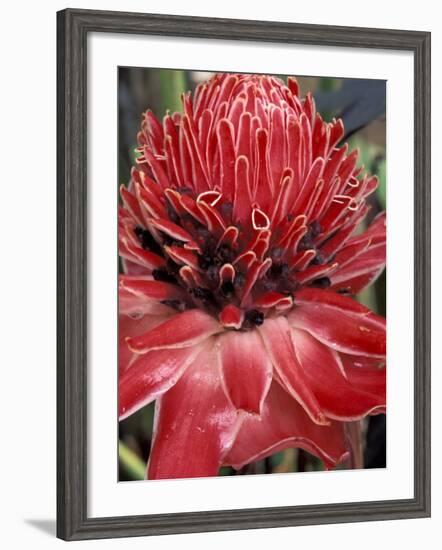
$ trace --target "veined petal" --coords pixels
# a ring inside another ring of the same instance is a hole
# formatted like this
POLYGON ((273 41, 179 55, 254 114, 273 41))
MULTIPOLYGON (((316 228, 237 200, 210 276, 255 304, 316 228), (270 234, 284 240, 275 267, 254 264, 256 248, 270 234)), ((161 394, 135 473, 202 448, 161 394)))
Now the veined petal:
POLYGON ((355 384, 351 384, 347 378, 338 354, 318 341, 305 330, 292 329, 292 337, 296 354, 302 368, 308 377, 310 386, 327 416, 334 419, 348 421, 362 418, 380 406, 385 406, 385 398, 378 394, 370 394, 360 389, 355 384))
MULTIPOLYGON (((384 357, 386 352, 386 340, 385 321, 363 306, 352 300, 331 292, 321 291, 316 293, 310 292, 310 296, 318 298, 314 301, 301 301, 288 316, 290 323, 293 327, 306 330, 324 344, 340 352, 358 355, 365 355, 379 357, 384 357)), ((299 296, 295 295, 295 305, 299 296)), ((308 293, 301 290, 304 296, 308 293)))
POLYGON ((360 292, 366 287, 374 282, 380 276, 384 269, 385 265, 385 248, 382 244, 376 247, 368 250, 358 256, 355 260, 348 263, 343 267, 336 270, 330 278, 331 282, 331 290, 337 290, 344 291, 349 294, 354 295, 360 292))
POLYGON ((119 283, 120 289, 125 290, 130 294, 148 299, 157 300, 177 299, 181 298, 185 295, 182 289, 176 285, 160 281, 156 281, 149 278, 143 277, 123 276, 125 275, 119 277, 119 283))
MULTIPOLYGON (((306 305, 319 304, 347 311, 351 313, 366 315, 372 314, 371 310, 353 299, 343 296, 334 292, 330 292, 326 290, 311 288, 304 288, 296 292, 295 299, 295 305, 306 305)), ((383 321, 380 317, 379 321, 383 321)))
POLYGON ((302 406, 314 422, 318 424, 328 424, 327 420, 318 402, 311 389, 307 378, 296 357, 291 338, 291 330, 286 318, 281 316, 273 319, 266 319, 262 326, 258 329, 263 339, 266 348, 274 367, 287 390, 302 406))
POLYGON ((216 475, 225 455, 230 448, 240 425, 244 413, 238 413, 226 398, 216 366, 214 345, 211 340, 203 348, 195 360, 174 386, 157 401, 152 449, 148 467, 148 479, 207 477, 216 475))
POLYGON ((260 414, 263 402, 270 386, 272 375, 272 364, 257 330, 246 332, 232 331, 220 336, 217 341, 218 357, 221 374, 227 396, 236 409, 242 409, 248 412, 260 414))
POLYGON ((303 409, 277 382, 273 382, 264 404, 260 417, 253 415, 246 416, 231 449, 224 459, 224 463, 238 469, 247 464, 261 459, 282 450, 295 447, 303 449, 313 454, 322 460, 327 468, 331 468, 344 459, 346 452, 345 440, 342 423, 332 421, 329 426, 321 426, 311 421, 303 409))
POLYGON ((344 354, 340 354, 340 358, 344 368, 348 382, 363 391, 380 397, 385 405, 386 401, 386 373, 385 362, 380 362, 376 359, 349 355, 344 354))
POLYGON ((134 362, 119 377, 119 416, 121 420, 129 416, 155 399, 174 385, 195 357, 199 351, 199 346, 188 347, 188 348, 160 350, 154 350, 136 358, 134 362))
POLYGON ((154 328, 165 321, 170 315, 170 309, 163 306, 166 313, 165 315, 145 315, 141 317, 131 317, 120 312, 118 323, 118 338, 119 342, 118 346, 119 362, 119 373, 123 371, 132 363, 136 356, 134 354, 127 345, 126 338, 132 336, 136 336, 154 328))
POLYGON ((170 319, 152 330, 140 335, 127 340, 129 348, 136 353, 145 353, 151 350, 160 349, 167 349, 187 347, 200 343, 212 335, 222 331, 222 327, 213 317, 202 311, 197 309, 193 309, 175 315, 170 319))
POLYGON ((169 311, 169 308, 165 305, 158 302, 152 299, 144 297, 140 295, 136 295, 121 287, 118 294, 118 310, 120 315, 124 315, 139 319, 141 317, 147 315, 163 316, 166 318, 169 311))

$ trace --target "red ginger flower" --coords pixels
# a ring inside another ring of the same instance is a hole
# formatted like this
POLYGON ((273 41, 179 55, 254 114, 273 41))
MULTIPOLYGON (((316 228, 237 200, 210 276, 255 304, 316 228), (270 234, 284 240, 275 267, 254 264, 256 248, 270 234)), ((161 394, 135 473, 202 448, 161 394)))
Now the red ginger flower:
POLYGON ((385 411, 385 320, 350 298, 377 277, 385 265, 385 215, 380 215, 364 233, 351 236, 367 212, 366 197, 376 189, 378 179, 362 174, 356 166, 358 153, 338 144, 344 135, 342 120, 325 123, 317 112, 311 95, 301 100, 296 80, 289 78, 287 84, 272 76, 220 74, 198 87, 194 95, 183 96, 184 114, 166 114, 161 125, 150 111, 145 113, 138 139, 140 153, 128 187, 121 187, 122 205, 119 215, 120 251, 126 273, 120 277, 120 369, 119 396, 120 418, 126 417, 156 399, 154 434, 148 469, 149 479, 216 475, 221 464, 240 466, 289 447, 302 447, 320 458, 329 469, 342 460, 348 451, 345 423, 385 411))

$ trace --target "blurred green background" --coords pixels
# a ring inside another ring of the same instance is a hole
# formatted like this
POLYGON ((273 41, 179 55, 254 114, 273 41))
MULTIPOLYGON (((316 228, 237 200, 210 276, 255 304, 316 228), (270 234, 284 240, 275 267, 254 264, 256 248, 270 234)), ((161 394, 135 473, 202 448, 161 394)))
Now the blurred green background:
MULTIPOLYGON (((313 93, 318 110, 326 121, 336 117, 343 118, 346 131, 345 139, 352 149, 357 147, 360 151, 359 161, 367 171, 379 177, 380 185, 376 192, 369 197, 371 209, 363 224, 368 225, 373 217, 386 208, 386 123, 385 118, 386 82, 379 80, 345 79, 322 77, 296 76, 303 96, 309 91, 313 93)), ((135 159, 136 138, 141 122, 141 114, 150 108, 160 121, 167 110, 173 112, 182 110, 180 97, 183 92, 194 89, 200 82, 208 79, 213 73, 181 70, 120 67, 118 75, 118 185, 129 182, 130 171, 135 159)), ((143 480, 150 450, 154 410, 154 404, 150 404, 119 424, 119 481, 143 480)), ((248 465, 237 472, 230 467, 222 468, 219 475, 237 475, 294 472, 322 470, 322 463, 311 455, 302 450, 290 449, 248 465)), ((367 439, 370 443, 364 450, 365 468, 385 467, 386 436, 384 415, 379 415, 364 421, 367 439)), ((386 272, 376 282, 357 297, 360 301, 381 315, 386 315, 386 272)), ((277 75, 285 81, 287 75, 277 75)))

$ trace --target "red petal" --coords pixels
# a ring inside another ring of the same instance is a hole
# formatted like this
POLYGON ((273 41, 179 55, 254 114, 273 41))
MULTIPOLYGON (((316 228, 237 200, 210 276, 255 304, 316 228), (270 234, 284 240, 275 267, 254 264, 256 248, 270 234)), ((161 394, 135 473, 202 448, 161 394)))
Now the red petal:
POLYGON ((268 258, 262 262, 256 261, 251 265, 248 271, 243 290, 242 288, 241 307, 247 306, 246 305, 249 300, 250 293, 257 280, 264 276, 272 264, 272 260, 268 258))
POLYGON ((230 448, 243 417, 229 403, 221 385, 212 341, 201 352, 193 363, 175 385, 157 401, 153 443, 148 469, 148 479, 157 479, 204 477, 216 475, 226 453, 230 448))
POLYGON ((152 270, 164 266, 165 262, 163 258, 147 250, 142 249, 141 247, 135 246, 126 239, 122 239, 119 244, 119 252, 120 256, 129 260, 132 262, 145 267, 149 270, 152 270))
POLYGON ((219 337, 217 344, 219 351, 219 361, 226 394, 234 406, 238 409, 242 409, 248 412, 260 414, 263 402, 268 391, 272 377, 272 365, 258 332, 255 330, 246 332, 229 332, 219 337))
MULTIPOLYGON (((323 343, 338 351, 351 354, 384 357, 386 352, 386 336, 384 320, 372 313, 368 309, 352 300, 331 292, 323 291, 312 292, 314 289, 309 289, 312 296, 317 295, 317 300, 309 302, 302 302, 290 313, 289 318, 291 325, 309 332, 323 343)), ((297 304, 299 292, 294 297, 297 304)))
POLYGON ((299 96, 300 91, 298 83, 295 77, 288 77, 287 81, 287 85, 291 93, 296 96, 299 96))
POLYGON ((311 166, 302 188, 301 192, 299 193, 294 206, 293 207, 293 211, 299 213, 304 213, 305 208, 308 203, 316 184, 321 176, 324 166, 324 159, 318 157, 311 166))
POLYGON ((240 329, 244 318, 244 311, 235 306, 231 304, 225 306, 221 312, 219 318, 220 322, 223 326, 227 328, 231 328, 240 329))
POLYGON ((267 211, 272 200, 273 188, 272 182, 270 180, 269 168, 270 162, 268 147, 268 131, 263 128, 259 128, 255 135, 255 158, 253 190, 253 195, 257 204, 263 209, 267 211))
POLYGON ((360 254, 354 261, 347 263, 343 268, 337 269, 331 278, 331 288, 335 290, 344 290, 350 294, 356 294, 375 281, 385 268, 385 245, 378 245, 360 254))
POLYGON ((284 449, 296 447, 304 449, 318 457, 330 468, 334 466, 343 459, 346 453, 345 441, 342 424, 334 421, 328 426, 320 426, 312 422, 300 405, 282 389, 278 383, 273 382, 264 404, 262 413, 259 417, 247 415, 239 431, 232 448, 226 456, 224 462, 238 469, 244 465, 271 455, 284 449))
POLYGON ((332 286, 333 289, 344 289, 353 294, 360 292, 364 287, 371 283, 378 277, 385 267, 386 255, 385 240, 386 242, 385 213, 381 213, 375 219, 370 226, 367 231, 348 240, 347 244, 343 247, 341 251, 336 257, 336 261, 339 262, 340 266, 331 278, 332 286))
POLYGON ((293 305, 293 301, 292 297, 273 291, 269 291, 259 296, 254 302, 255 306, 263 308, 268 308, 275 307, 278 309, 284 309, 293 305))
POLYGON ((181 265, 187 265, 191 267, 197 271, 200 271, 197 255, 191 250, 186 249, 182 247, 176 246, 165 246, 164 249, 173 261, 181 265))
POLYGON ((249 178, 249 163, 247 157, 243 156, 239 156, 236 161, 235 166, 235 190, 233 202, 233 216, 234 220, 239 222, 243 227, 250 217, 251 203, 252 202, 249 178))
POLYGON ((151 169, 156 181, 160 184, 163 189, 170 187, 170 183, 166 174, 159 160, 155 156, 147 147, 143 147, 143 155, 145 156, 138 157, 137 162, 139 164, 143 164, 145 161, 149 165, 151 169))
POLYGON ((234 128, 230 121, 226 119, 221 119, 218 124, 217 130, 221 167, 221 187, 223 195, 228 201, 232 201, 235 187, 235 158, 234 135, 234 128))
POLYGON ((149 221, 153 226, 174 239, 176 239, 184 242, 188 242, 192 240, 191 235, 185 230, 181 227, 168 220, 162 219, 153 219, 149 221))
POLYGON ((273 188, 276 189, 280 182, 281 175, 284 167, 286 166, 285 151, 285 138, 284 117, 282 109, 276 108, 276 107, 271 110, 270 138, 269 150, 270 160, 271 158, 270 167, 273 184, 273 188))
POLYGON ((222 330, 221 326, 214 318, 200 310, 193 309, 175 315, 170 319, 154 329, 141 335, 128 340, 129 348, 136 353, 145 353, 151 350, 169 348, 180 348, 194 345, 203 341, 212 335, 222 330))
POLYGON ((130 214, 137 224, 143 225, 144 222, 143 217, 137 198, 122 184, 120 187, 120 192, 123 203, 126 209, 130 214))
POLYGON ((322 344, 307 332, 302 330, 292 329, 292 336, 296 354, 303 369, 308 377, 310 386, 327 416, 339 420, 354 420, 362 418, 380 406, 385 406, 385 399, 383 395, 370 394, 365 392, 349 382, 345 376, 338 354, 322 344))
POLYGON ((314 422, 321 424, 327 424, 327 421, 316 399, 309 386, 308 380, 304 372, 300 366, 295 354, 291 337, 291 330, 285 317, 281 316, 273 319, 266 319, 263 325, 258 329, 264 341, 265 346, 275 369, 287 390, 303 407, 314 422))
POLYGON ((119 381, 119 414, 120 420, 127 417, 154 400, 172 387, 194 359, 199 349, 198 345, 186 348, 170 350, 155 350, 139 357, 121 374, 119 381))

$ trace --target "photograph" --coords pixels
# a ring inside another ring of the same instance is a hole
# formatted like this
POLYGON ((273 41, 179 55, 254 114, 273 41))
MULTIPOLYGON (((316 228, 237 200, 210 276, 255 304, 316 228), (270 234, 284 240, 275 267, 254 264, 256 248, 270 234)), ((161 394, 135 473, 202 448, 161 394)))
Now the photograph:
POLYGON ((387 215, 386 80, 302 75, 260 74, 118 66, 118 158, 107 160, 117 163, 118 223, 118 376, 118 477, 119 482, 223 476, 314 473, 328 477, 337 471, 388 467, 386 417, 386 229, 387 215))

